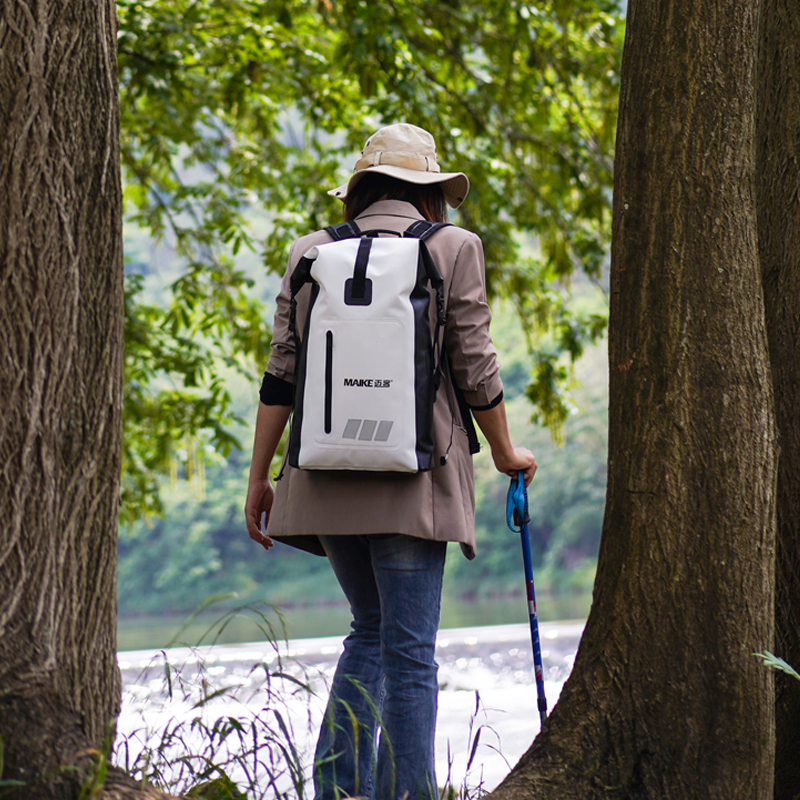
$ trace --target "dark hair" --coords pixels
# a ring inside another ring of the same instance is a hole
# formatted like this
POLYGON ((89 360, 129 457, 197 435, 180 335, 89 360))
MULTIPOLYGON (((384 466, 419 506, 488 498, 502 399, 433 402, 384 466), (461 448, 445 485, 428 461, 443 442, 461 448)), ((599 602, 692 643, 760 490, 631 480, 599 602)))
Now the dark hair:
POLYGON ((375 202, 383 199, 402 200, 413 204, 424 218, 433 222, 447 222, 447 208, 441 184, 418 185, 379 173, 366 173, 348 193, 344 203, 343 217, 346 222, 352 220, 375 202))

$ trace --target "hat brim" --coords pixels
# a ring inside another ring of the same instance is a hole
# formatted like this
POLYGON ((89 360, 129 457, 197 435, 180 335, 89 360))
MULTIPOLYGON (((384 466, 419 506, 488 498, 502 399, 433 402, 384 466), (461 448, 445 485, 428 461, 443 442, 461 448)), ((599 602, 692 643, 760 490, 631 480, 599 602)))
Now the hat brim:
POLYGON ((440 173, 417 170, 387 164, 374 166, 359 170, 353 174, 347 183, 327 192, 332 196, 344 201, 347 195, 366 173, 379 173, 415 184, 422 185, 442 184, 445 201, 453 208, 458 208, 463 202, 469 191, 469 181, 465 173, 440 173))

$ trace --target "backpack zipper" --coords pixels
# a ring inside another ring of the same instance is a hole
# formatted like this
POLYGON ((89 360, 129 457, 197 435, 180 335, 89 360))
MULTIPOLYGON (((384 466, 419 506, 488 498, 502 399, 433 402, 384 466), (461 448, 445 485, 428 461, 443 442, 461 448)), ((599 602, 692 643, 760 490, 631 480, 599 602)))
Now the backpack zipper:
POLYGON ((324 430, 326 434, 330 434, 332 430, 332 409, 333 377, 332 373, 333 347, 333 332, 329 330, 326 334, 325 386, 324 407, 324 430))

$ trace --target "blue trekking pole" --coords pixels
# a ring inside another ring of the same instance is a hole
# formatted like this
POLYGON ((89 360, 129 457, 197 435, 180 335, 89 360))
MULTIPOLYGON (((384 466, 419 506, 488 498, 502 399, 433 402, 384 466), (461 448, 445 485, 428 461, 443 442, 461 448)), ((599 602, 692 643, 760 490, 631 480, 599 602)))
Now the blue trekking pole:
POLYGON ((533 574, 528 524, 530 520, 526 487, 524 481, 524 475, 521 470, 516 477, 512 477, 507 497, 507 524, 512 531, 520 533, 526 582, 527 597, 537 692, 537 702, 541 724, 544 724, 547 714, 547 703, 544 689, 543 670, 533 578, 533 574))

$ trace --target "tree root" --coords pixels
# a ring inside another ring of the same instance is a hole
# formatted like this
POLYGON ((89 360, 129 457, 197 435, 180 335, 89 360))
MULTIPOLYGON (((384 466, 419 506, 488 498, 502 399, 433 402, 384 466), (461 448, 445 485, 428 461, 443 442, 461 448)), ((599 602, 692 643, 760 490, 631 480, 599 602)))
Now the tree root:
POLYGON ((109 767, 103 785, 99 800, 181 800, 178 796, 166 793, 151 786, 143 785, 122 770, 116 767, 109 767))

